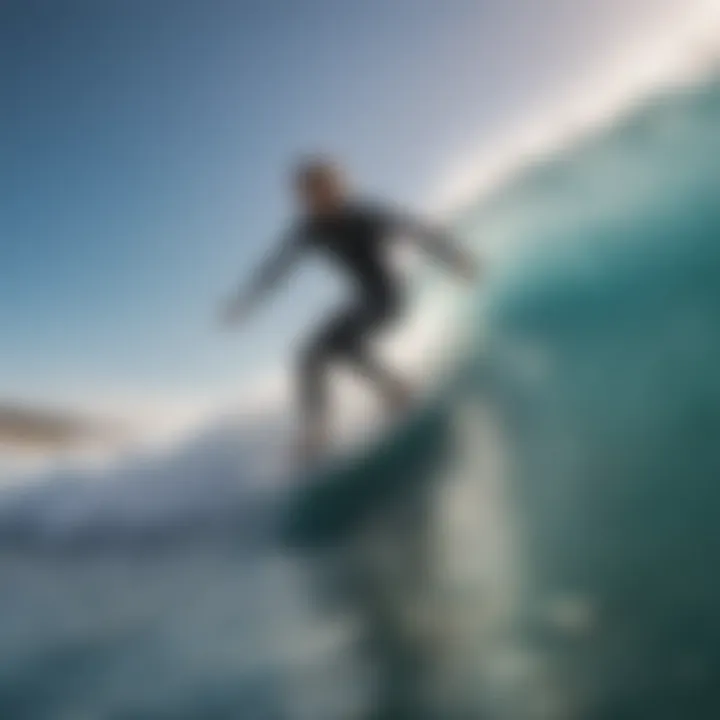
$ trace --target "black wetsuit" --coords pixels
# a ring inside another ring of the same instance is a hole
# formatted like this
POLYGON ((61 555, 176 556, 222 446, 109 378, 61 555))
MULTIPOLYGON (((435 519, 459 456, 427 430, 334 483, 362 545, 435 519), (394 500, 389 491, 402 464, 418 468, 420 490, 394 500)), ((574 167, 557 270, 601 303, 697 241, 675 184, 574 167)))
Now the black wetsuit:
POLYGON ((335 353, 352 359, 362 352, 361 346, 368 332, 397 315, 401 306, 403 290, 400 280, 392 273, 387 255, 387 240, 401 229, 399 221, 389 212, 366 206, 353 205, 333 216, 306 219, 300 222, 294 236, 301 249, 323 253, 348 276, 356 292, 351 304, 332 318, 311 343, 316 352, 335 353))
POLYGON ((325 368, 329 360, 339 358, 350 362, 361 372, 376 377, 384 372, 367 353, 366 342, 375 331, 398 316, 403 304, 403 285, 392 271, 387 254, 388 241, 400 233, 424 242, 433 253, 451 262, 455 257, 455 250, 438 231, 417 223, 401 214, 370 204, 352 203, 331 215, 302 218, 291 230, 280 252, 262 272, 260 283, 269 285, 291 264, 308 250, 325 254, 349 276, 357 292, 351 304, 330 318, 311 339, 301 355, 300 371, 301 399, 304 411, 311 417, 322 411, 325 403, 325 368))

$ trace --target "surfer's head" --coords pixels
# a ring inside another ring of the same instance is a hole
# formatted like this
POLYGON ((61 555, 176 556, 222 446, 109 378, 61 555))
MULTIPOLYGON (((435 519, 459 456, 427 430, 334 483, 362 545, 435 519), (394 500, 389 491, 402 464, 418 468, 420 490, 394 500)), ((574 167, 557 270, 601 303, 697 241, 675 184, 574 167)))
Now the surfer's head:
POLYGON ((300 162, 296 168, 294 176, 295 190, 303 208, 311 214, 328 214, 341 207, 346 198, 346 183, 342 172, 338 165, 332 161, 325 158, 314 158, 300 162))

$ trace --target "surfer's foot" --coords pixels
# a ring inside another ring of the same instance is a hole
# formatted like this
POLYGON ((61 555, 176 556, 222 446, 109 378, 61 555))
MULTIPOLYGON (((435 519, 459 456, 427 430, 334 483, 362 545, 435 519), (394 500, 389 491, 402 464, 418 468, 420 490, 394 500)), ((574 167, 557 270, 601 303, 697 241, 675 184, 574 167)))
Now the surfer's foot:
POLYGON ((394 380, 384 388, 384 397, 387 408, 394 415, 401 415, 408 410, 414 398, 414 388, 407 382, 400 380, 394 380))
POLYGON ((323 454, 326 448, 327 442, 326 432, 321 428, 316 427, 304 430, 298 443, 296 450, 296 459, 303 464, 309 464, 318 460, 323 454))

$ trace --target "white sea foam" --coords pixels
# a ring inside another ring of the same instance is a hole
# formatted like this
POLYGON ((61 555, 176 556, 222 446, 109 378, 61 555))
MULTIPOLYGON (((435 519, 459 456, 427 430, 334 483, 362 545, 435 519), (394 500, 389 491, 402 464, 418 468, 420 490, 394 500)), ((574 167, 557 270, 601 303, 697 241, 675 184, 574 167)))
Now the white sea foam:
POLYGON ((581 139, 606 127, 655 94, 695 83, 720 67, 720 3, 716 0, 697 0, 680 4, 674 18, 663 18, 661 26, 648 30, 644 38, 635 38, 630 46, 603 60, 595 72, 583 78, 581 86, 546 104, 540 111, 518 119, 514 125, 504 127, 500 136, 483 138, 477 146, 469 147, 462 155, 451 160, 427 200, 427 205, 439 214, 449 214, 478 199, 544 158, 560 153, 581 139))

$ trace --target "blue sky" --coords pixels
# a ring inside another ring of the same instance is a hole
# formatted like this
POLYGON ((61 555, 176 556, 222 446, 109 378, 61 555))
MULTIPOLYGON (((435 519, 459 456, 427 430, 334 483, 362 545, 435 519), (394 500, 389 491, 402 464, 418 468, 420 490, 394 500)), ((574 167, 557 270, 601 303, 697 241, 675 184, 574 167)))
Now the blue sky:
POLYGON ((325 149, 342 157, 367 190, 421 208, 448 167, 471 145, 582 81, 583 74, 679 4, 671 0, 513 0, 102 0, 6 0, 0 7, 0 317, 4 349, 0 355, 0 398, 65 401, 108 394, 199 394, 233 388, 244 375, 286 351, 322 305, 339 291, 319 268, 310 268, 240 336, 228 340, 212 324, 216 304, 264 253, 291 212, 285 184, 286 167, 298 153, 325 149))

